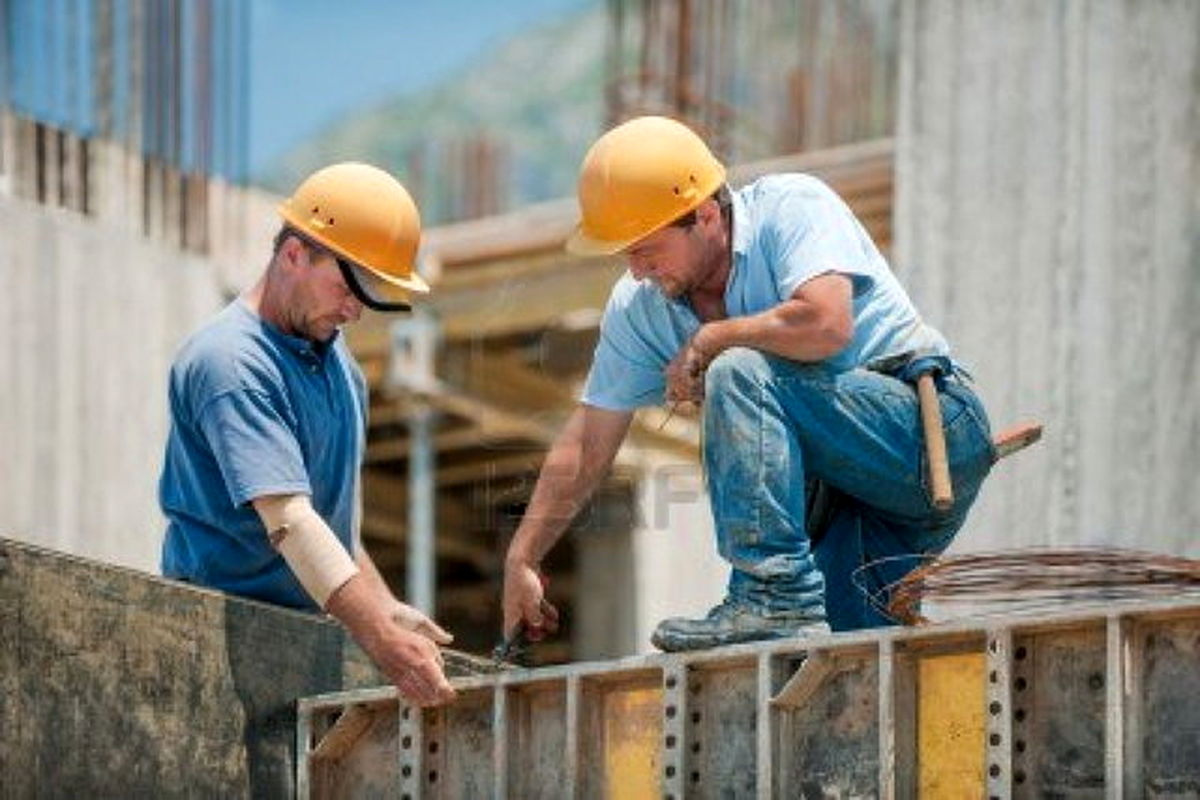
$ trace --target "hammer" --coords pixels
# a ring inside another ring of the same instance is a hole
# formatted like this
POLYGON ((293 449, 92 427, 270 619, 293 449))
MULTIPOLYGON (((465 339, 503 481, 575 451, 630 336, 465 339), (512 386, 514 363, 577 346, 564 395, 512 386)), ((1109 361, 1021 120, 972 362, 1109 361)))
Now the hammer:
POLYGON ((944 512, 953 506, 953 491, 949 469, 943 423, 933 370, 927 370, 919 375, 917 379, 918 401, 930 474, 931 496, 933 507, 944 512))

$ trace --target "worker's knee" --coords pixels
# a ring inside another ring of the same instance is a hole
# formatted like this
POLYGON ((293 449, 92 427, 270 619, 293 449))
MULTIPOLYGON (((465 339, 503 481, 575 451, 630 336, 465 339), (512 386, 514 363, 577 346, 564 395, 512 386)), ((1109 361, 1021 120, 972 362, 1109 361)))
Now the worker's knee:
POLYGON ((743 347, 733 347, 722 352, 708 366, 705 377, 706 396, 712 397, 727 391, 741 387, 757 386, 770 379, 772 371, 765 354, 755 349, 743 347))
POLYGON ((705 388, 707 398, 714 398, 731 391, 738 392, 753 388, 757 391, 764 387, 783 381, 794 391, 809 385, 821 393, 828 393, 830 377, 822 365, 803 364, 751 348, 733 347, 724 351, 711 362, 707 370, 705 388))

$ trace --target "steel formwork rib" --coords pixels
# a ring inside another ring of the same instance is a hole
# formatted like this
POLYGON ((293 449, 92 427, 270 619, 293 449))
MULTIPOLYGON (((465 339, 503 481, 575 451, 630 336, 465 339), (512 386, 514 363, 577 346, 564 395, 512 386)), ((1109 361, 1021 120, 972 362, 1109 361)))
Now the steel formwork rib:
POLYGON ((1117 797, 1186 793, 1200 789, 1200 603, 1192 602, 1110 604, 1052 616, 1023 614, 732 647, 698 653, 651 655, 455 679, 460 699, 449 707, 421 710, 404 704, 391 687, 324 695, 299 701, 298 796, 501 797, 672 797, 881 796, 1020 797, 1047 794, 1117 797))

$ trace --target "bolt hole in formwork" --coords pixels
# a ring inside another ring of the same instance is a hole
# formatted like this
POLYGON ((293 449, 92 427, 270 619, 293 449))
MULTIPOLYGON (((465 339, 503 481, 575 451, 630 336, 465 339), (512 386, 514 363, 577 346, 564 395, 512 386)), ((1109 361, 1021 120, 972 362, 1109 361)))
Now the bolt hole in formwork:
POLYGON ((998 778, 1001 774, 1001 770, 1000 766, 996 764, 992 764, 989 768, 989 775, 994 778, 998 778))
POLYGON ((1014 779, 1015 783, 1020 784, 1025 784, 1026 776, 1024 772, 1020 770, 1014 771, 1014 779))
POLYGON ((665 773, 667 778, 673 778, 676 773, 676 768, 672 765, 667 765, 665 769, 665 773))
POLYGON ((695 681, 689 686, 689 691, 694 695, 699 694, 701 690, 701 685, 699 681, 695 681))
POLYGON ((989 738, 989 742, 991 746, 996 747, 1000 745, 1002 740, 1001 734, 996 733, 992 733, 989 738))
POLYGON ((665 744, 668 749, 672 749, 675 748, 677 741, 676 736, 672 735, 667 735, 665 740, 665 744))
POLYGON ((697 754, 701 751, 701 745, 698 741, 692 743, 691 749, 692 753, 697 754))
POLYGON ((697 771, 693 771, 690 776, 692 783, 699 783, 700 779, 700 773, 697 771))
POLYGON ((407 735, 402 737, 401 744, 403 749, 410 749, 412 745, 412 737, 407 735))
POLYGON ((1023 722, 1026 717, 1026 713, 1024 709, 1017 709, 1014 714, 1015 721, 1019 722, 1023 722))
POLYGON ((402 718, 406 721, 410 719, 411 709, 406 706, 401 713, 402 718))
POLYGON ((1027 648, 1024 646, 1019 646, 1016 650, 1014 655, 1016 660, 1020 661, 1025 659, 1027 656, 1027 648))
POLYGON ((429 742, 428 749, 430 754, 437 754, 439 747, 437 741, 429 742))
POLYGON ((674 689, 677 685, 677 680, 674 676, 670 676, 665 679, 665 687, 668 689, 674 689))
POLYGON ((428 781, 432 784, 437 782, 439 776, 437 770, 433 770, 428 773, 428 781))
POLYGON ((1026 689, 1028 685, 1027 680, 1023 677, 1018 677, 1014 682, 1014 686, 1017 691, 1022 693, 1026 689))
POLYGON ((1015 748, 1018 753, 1024 753, 1026 749, 1026 742, 1021 739, 1017 739, 1014 743, 1015 748))
POLYGON ((989 673, 989 682, 994 684, 998 682, 998 673, 994 670, 989 673))
POLYGON ((409 765, 404 765, 401 770, 401 773, 404 778, 409 778, 412 774, 412 767, 409 765))
POLYGON ((665 709, 665 713, 668 718, 673 719, 677 713, 677 708, 673 705, 668 705, 665 709))
POLYGON ((694 724, 698 724, 701 720, 701 713, 698 711, 694 711, 691 716, 691 719, 694 724))
POLYGON ((1002 706, 1000 702, 996 701, 992 701, 989 705, 989 710, 992 715, 999 715, 1002 710, 1002 706))

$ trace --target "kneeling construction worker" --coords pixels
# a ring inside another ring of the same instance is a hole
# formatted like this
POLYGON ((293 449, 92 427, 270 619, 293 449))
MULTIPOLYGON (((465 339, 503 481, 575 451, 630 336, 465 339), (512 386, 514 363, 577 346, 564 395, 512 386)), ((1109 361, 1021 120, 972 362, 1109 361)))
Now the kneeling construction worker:
POLYGON ((289 607, 327 611, 340 620, 387 677, 411 701, 429 706, 455 696, 444 674, 439 646, 452 638, 424 614, 394 598, 359 540, 359 475, 365 443, 367 400, 365 381, 341 334, 341 326, 357 320, 365 306, 384 311, 408 310, 410 294, 429 291, 413 267, 420 236, 419 212, 408 193, 390 174, 365 164, 345 163, 321 169, 306 179, 279 209, 283 219, 268 265, 259 280, 184 343, 172 367, 169 383, 171 425, 159 489, 161 506, 169 521, 162 552, 162 571, 166 576, 289 607))
POLYGON ((611 292, 582 400, 547 456, 530 504, 507 553, 503 603, 506 634, 523 625, 532 639, 554 630, 558 614, 545 600, 538 566, 609 469, 639 407, 671 402, 702 402, 703 457, 719 553, 731 566, 726 598, 701 619, 670 618, 658 624, 651 641, 663 650, 683 650, 888 624, 854 580, 874 594, 913 568, 916 557, 942 551, 958 531, 995 454, 985 411, 941 334, 924 323, 885 260, 846 204, 824 182, 803 174, 768 175, 735 192, 725 184, 725 169, 695 132, 673 119, 642 116, 611 129, 592 146, 582 164, 577 190, 582 217, 567 249, 583 255, 621 254, 629 268, 611 292), (934 369, 955 500, 941 510, 931 503, 914 375, 934 369), (819 540, 810 538, 806 504, 818 481, 826 496, 819 540))

